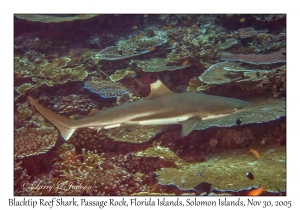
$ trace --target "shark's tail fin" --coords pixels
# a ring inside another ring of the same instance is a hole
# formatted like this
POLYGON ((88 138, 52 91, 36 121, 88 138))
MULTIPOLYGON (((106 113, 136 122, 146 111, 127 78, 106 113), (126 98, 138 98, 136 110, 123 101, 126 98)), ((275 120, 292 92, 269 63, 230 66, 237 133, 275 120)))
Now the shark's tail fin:
POLYGON ((74 132, 76 129, 76 127, 74 125, 75 120, 72 120, 68 118, 58 114, 54 112, 49 109, 44 107, 36 102, 31 96, 28 96, 29 103, 35 107, 38 112, 55 126, 60 132, 62 137, 66 140, 68 140, 74 132))

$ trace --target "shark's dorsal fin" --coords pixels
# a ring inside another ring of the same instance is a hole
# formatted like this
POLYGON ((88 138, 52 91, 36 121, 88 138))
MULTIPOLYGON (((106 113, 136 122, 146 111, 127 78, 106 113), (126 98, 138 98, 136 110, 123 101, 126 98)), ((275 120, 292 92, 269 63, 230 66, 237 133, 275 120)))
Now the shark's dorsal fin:
POLYGON ((181 136, 182 138, 186 136, 191 132, 192 132, 197 125, 198 125, 201 120, 202 119, 194 117, 192 118, 191 118, 185 121, 181 122, 182 127, 181 136))
POLYGON ((150 87, 151 85, 151 90, 150 94, 145 98, 154 98, 161 95, 173 93, 172 91, 159 80, 155 81, 157 82, 151 84, 150 87))
POLYGON ((101 111, 95 108, 91 108, 90 112, 89 113, 86 117, 90 117, 93 116, 99 112, 101 111))

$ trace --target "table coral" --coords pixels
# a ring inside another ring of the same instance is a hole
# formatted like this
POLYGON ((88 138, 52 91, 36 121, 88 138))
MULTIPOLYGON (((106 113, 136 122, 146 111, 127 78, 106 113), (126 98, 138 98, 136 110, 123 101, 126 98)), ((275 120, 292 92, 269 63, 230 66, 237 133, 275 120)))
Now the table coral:
POLYGON ((102 80, 94 78, 95 79, 85 82, 84 87, 94 93, 95 93, 104 98, 114 98, 120 96, 121 96, 126 93, 132 93, 132 91, 128 89, 124 86, 122 84, 110 81, 104 80, 102 80))
POLYGON ((102 60, 120 60, 128 58, 133 57, 151 52, 153 48, 165 44, 168 40, 161 35, 150 38, 148 37, 144 37, 140 39, 136 37, 125 40, 120 40, 117 44, 116 46, 111 46, 104 49, 99 52, 100 56, 102 60))
POLYGON ((269 70, 265 70, 257 69, 245 66, 242 65, 242 63, 236 62, 230 62, 226 61, 224 62, 220 62, 215 64, 211 66, 206 70, 199 77, 200 81, 207 84, 216 85, 234 82, 236 83, 247 82, 252 81, 252 82, 264 80, 264 75, 269 75, 267 74, 271 71, 269 70))
POLYGON ((199 78, 201 81, 207 84, 219 84, 228 83, 232 81, 234 81, 238 79, 242 79, 242 74, 238 72, 233 72, 224 70, 225 67, 236 68, 240 67, 239 66, 239 63, 231 62, 219 62, 221 63, 217 63, 208 68, 199 78))
POLYGON ((173 162, 177 165, 183 164, 185 161, 177 156, 175 153, 168 148, 160 145, 161 142, 153 142, 153 147, 149 147, 145 150, 134 153, 134 155, 138 156, 147 157, 158 157, 165 160, 173 162))
POLYGON ((148 72, 154 72, 169 71, 173 71, 187 68, 191 66, 192 66, 192 64, 182 65, 166 65, 168 64, 168 60, 163 58, 149 58, 151 59, 135 60, 131 60, 130 64, 135 64, 143 70, 141 71, 148 72))
POLYGON ((243 110, 221 118, 212 120, 207 120, 201 121, 195 129, 196 130, 202 130, 213 126, 220 127, 229 127, 237 125, 237 120, 240 119, 242 125, 253 123, 259 123, 272 121, 277 119, 286 115, 286 103, 284 100, 271 98, 269 99, 257 100, 252 102, 248 101, 250 102, 250 106, 243 110))
POLYGON ((127 69, 123 69, 125 70, 116 70, 114 74, 110 75, 110 77, 108 77, 112 80, 111 81, 115 82, 123 79, 124 78, 132 78, 136 76, 135 72, 127 69))
POLYGON ((19 86, 20 87, 15 88, 17 92, 21 95, 24 95, 22 94, 26 93, 27 90, 29 90, 35 86, 36 85, 32 85, 31 83, 25 83, 19 86))
MULTIPOLYGON (((65 83, 69 81, 82 81, 88 76, 88 72, 84 69, 83 65, 80 65, 73 68, 62 68, 67 65, 63 59, 61 64, 60 61, 52 63, 47 63, 41 67, 40 75, 41 74, 43 78, 44 77, 41 81, 41 79, 37 77, 35 81, 39 83, 44 83, 49 86, 53 86, 55 84, 61 84, 65 83), (57 69, 58 67, 59 65, 59 69, 57 69)), ((66 62, 68 62, 71 60, 66 58, 66 62)))
POLYGON ((90 14, 78 15, 61 16, 57 15, 33 14, 15 14, 16 17, 22 19, 30 21, 46 23, 51 23, 51 22, 55 23, 73 21, 78 20, 82 20, 92 18, 99 15, 90 14))
POLYGON ((159 184, 164 185, 175 185, 181 189, 188 190, 192 189, 201 182, 207 182, 212 184, 212 190, 227 192, 236 192, 250 189, 254 187, 258 187, 263 184, 268 192, 286 192, 286 161, 285 163, 286 148, 282 146, 278 146, 276 147, 266 147, 258 149, 263 155, 262 159, 258 159, 251 154, 248 149, 223 152, 219 154, 209 155, 207 162, 186 164, 176 168, 166 168, 156 172, 159 184), (251 180, 246 177, 246 172, 250 172, 254 174, 255 179, 251 180), (203 173, 203 177, 199 176, 199 172, 203 173))
POLYGON ((286 62, 286 56, 285 54, 286 52, 284 48, 281 49, 281 50, 267 54, 234 54, 227 52, 222 52, 221 55, 221 60, 228 61, 236 61, 253 64, 258 65, 265 64, 282 63, 286 62))

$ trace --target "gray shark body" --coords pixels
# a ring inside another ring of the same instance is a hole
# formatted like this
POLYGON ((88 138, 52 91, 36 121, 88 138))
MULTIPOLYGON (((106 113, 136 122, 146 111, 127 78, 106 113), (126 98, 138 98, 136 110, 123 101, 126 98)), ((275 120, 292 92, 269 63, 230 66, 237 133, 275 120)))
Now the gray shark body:
POLYGON ((138 126, 149 125, 159 125, 182 124, 182 129, 181 136, 184 137, 188 135, 197 126, 200 121, 225 116, 247 107, 249 103, 241 100, 223 97, 192 93, 173 93, 159 80, 151 85, 151 94, 145 99, 128 103, 112 108, 105 110, 92 109, 87 117, 77 120, 72 120, 61 115, 57 114, 37 103, 32 97, 28 97, 30 104, 34 106, 38 111, 58 129, 65 140, 68 140, 76 129, 79 128, 87 127, 98 130, 102 129, 109 129, 117 127, 124 127, 131 130, 138 126))

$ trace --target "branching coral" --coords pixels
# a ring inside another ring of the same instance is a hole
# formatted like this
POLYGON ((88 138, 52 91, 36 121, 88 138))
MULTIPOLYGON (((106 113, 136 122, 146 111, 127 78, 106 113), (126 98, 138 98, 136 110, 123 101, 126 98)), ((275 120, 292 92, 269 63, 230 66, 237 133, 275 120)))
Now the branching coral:
POLYGON ((211 62, 214 62, 219 59, 221 49, 221 43, 220 41, 216 43, 214 38, 210 43, 208 36, 204 36, 200 35, 200 36, 194 38, 192 35, 186 35, 181 42, 177 42, 173 44, 173 48, 171 52, 171 53, 168 54, 167 58, 169 62, 169 65, 178 65, 182 63, 182 61, 189 61, 189 63, 201 63, 205 66, 209 66, 211 62))
POLYGON ((278 50, 281 48, 285 47, 286 43, 285 43, 286 38, 285 33, 281 33, 278 35, 269 34, 265 33, 260 33, 256 35, 254 40, 253 41, 249 43, 251 48, 255 50, 259 49, 258 50, 263 53, 270 53, 278 50))
POLYGON ((273 96, 278 98, 282 97, 286 95, 286 68, 287 67, 283 66, 277 70, 273 69, 265 75, 262 81, 256 86, 261 87, 268 87, 272 88, 273 92, 273 96))

